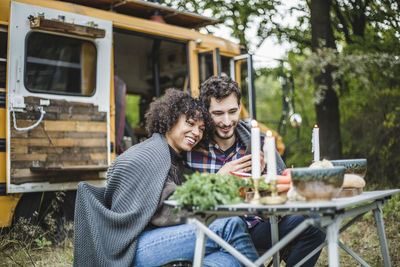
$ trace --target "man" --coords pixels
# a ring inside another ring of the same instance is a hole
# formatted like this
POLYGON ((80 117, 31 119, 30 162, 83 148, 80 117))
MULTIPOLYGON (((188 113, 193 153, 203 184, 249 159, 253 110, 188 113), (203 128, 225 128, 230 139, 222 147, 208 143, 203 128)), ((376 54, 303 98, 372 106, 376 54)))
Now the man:
MULTIPOLYGON (((222 174, 228 174, 233 171, 246 172, 251 172, 251 155, 245 155, 245 153, 250 135, 250 126, 243 121, 239 120, 239 116, 241 108, 241 94, 237 83, 232 80, 228 77, 215 77, 214 75, 200 85, 200 97, 209 111, 213 120, 215 128, 212 140, 205 148, 199 147, 186 154, 186 162, 189 167, 200 172, 206 172, 222 174)), ((291 247, 290 254, 285 259, 287 266, 293 266, 321 244, 325 239, 325 234, 318 229, 310 226, 297 238, 288 246, 291 247)), ((270 225, 269 221, 253 215, 245 215, 244 218, 248 224, 249 232, 256 248, 265 250, 271 247, 271 240, 270 225)), ((278 226, 280 239, 306 219, 300 215, 292 215, 280 218, 278 226)), ((278 153, 277 156, 277 173, 281 174, 286 167, 278 153)), ((320 252, 307 261, 303 266, 314 266, 319 256, 320 252)), ((261 166, 264 170, 265 163, 261 166)))

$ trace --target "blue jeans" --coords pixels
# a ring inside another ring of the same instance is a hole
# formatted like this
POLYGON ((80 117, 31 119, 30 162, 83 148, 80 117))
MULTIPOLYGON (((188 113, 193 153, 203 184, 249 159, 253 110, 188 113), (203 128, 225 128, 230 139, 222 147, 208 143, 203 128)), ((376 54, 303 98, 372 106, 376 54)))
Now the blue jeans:
MULTIPOLYGON (((286 261, 286 266, 293 266, 321 244, 325 241, 326 234, 317 228, 312 226, 310 226, 287 246, 291 249, 290 253, 286 261)), ((265 221, 257 224, 256 226, 249 231, 256 249, 268 250, 271 246, 271 231, 269 221, 265 221)), ((302 222, 306 219, 301 215, 288 215, 290 216, 285 216, 278 222, 279 236, 280 239, 291 231, 302 222)), ((311 267, 315 265, 321 252, 321 250, 301 266, 311 267)))
MULTIPOLYGON (((184 260, 193 261, 196 238, 196 226, 187 224, 174 226, 163 227, 143 232, 139 237, 134 266, 160 266, 176 260, 184 260)), ((210 229, 252 261, 256 260, 258 256, 248 232, 246 223, 238 217, 218 219, 209 225, 210 229)), ((204 266, 222 267, 229 266, 243 266, 240 262, 211 239, 207 238, 205 251, 204 266)))

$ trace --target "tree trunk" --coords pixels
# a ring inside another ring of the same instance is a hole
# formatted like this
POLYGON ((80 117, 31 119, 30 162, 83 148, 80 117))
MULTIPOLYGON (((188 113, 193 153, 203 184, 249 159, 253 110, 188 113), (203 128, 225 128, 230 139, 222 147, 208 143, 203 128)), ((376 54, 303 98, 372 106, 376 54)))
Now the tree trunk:
MULTIPOLYGON (((342 148, 340 132, 339 100, 335 91, 333 90, 332 85, 331 69, 329 67, 314 78, 316 90, 320 90, 321 86, 326 89, 323 89, 324 95, 323 100, 316 104, 316 113, 317 123, 320 129, 320 154, 321 158, 334 159, 340 158, 342 153, 342 148)), ((323 47, 336 48, 331 23, 330 10, 331 4, 331 0, 311 0, 311 16, 312 38, 312 48, 314 52, 323 47)))

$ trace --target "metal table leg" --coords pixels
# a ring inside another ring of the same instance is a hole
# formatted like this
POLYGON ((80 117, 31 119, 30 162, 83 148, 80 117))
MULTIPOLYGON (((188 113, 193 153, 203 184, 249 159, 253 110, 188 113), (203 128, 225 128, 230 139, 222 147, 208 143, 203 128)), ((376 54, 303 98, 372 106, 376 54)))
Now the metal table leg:
POLYGON ((339 231, 340 221, 337 219, 327 226, 327 232, 328 250, 329 266, 334 267, 340 266, 339 265, 339 248, 338 250, 339 231))
POLYGON ((229 253, 241 262, 246 266, 251 267, 257 267, 257 265, 250 260, 236 249, 211 230, 206 226, 196 219, 192 218, 188 218, 187 223, 191 224, 196 226, 197 230, 196 235, 196 243, 194 259, 193 263, 193 267, 200 267, 203 265, 203 261, 205 252, 205 245, 207 237, 213 240, 223 248, 229 253))
POLYGON ((350 255, 356 260, 364 267, 369 267, 371 266, 367 263, 359 256, 346 246, 341 242, 339 240, 339 246, 346 252, 350 255))
MULTIPOLYGON (((279 238, 278 223, 277 218, 275 215, 271 215, 269 218, 271 230, 271 241, 272 247, 278 242, 279 238)), ((275 267, 279 267, 280 265, 280 255, 278 250, 274 255, 273 258, 273 266, 275 267)))
MULTIPOLYGON (((205 253, 205 249, 206 237, 205 233, 200 229, 202 228, 197 227, 196 234, 196 241, 194 257, 193 262, 193 267, 199 267, 203 266, 203 261, 205 253)), ((189 221, 191 220, 190 218, 189 221)))
POLYGON ((385 267, 390 267, 391 265, 389 252, 388 248, 387 243, 384 226, 381 204, 379 204, 377 209, 374 209, 373 211, 376 224, 379 238, 381 251, 383 258, 385 267))

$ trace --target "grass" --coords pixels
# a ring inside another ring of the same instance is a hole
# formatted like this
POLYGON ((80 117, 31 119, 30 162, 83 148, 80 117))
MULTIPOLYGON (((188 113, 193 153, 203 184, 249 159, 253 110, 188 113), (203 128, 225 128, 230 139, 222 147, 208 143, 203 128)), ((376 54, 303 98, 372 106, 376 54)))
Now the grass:
MULTIPOLYGON (((383 266, 383 260, 380 249, 378 234, 372 212, 363 215, 363 219, 355 223, 339 236, 340 241, 356 253, 370 265, 378 267, 383 266)), ((385 228, 386 235, 392 266, 400 266, 400 230, 400 195, 395 195, 383 208, 385 228)), ((348 267, 359 266, 361 265, 342 249, 340 249, 340 266, 346 266, 348 267)), ((322 252, 316 266, 328 266, 328 261, 327 248, 325 247, 322 252)))
MULTIPOLYGON (((48 239, 51 239, 51 234, 33 225, 29 225, 28 221, 19 221, 11 231, 0 231, 0 266, 72 266, 73 260, 73 237, 68 237, 57 243, 48 243, 48 239)), ((373 216, 370 211, 359 221, 354 224, 340 235, 340 240, 360 256, 368 263, 372 266, 383 266, 383 260, 381 255, 378 237, 373 216)), ((389 247, 392 266, 400 266, 400 230, 400 195, 395 195, 383 208, 387 241, 389 247)), ((347 267, 360 266, 352 257, 340 249, 340 265, 347 267)), ((320 267, 328 265, 327 251, 324 247, 316 266, 320 267)), ((71 229, 72 225, 70 225, 65 229, 71 229)))
MULTIPOLYGON (((4 229, 0 230, 0 266, 71 266, 73 261, 73 239, 66 234, 63 240, 55 241, 55 236, 49 231, 42 227, 31 223, 30 219, 20 218, 18 222, 10 229, 4 229)), ((66 224, 63 228, 66 233, 72 233, 73 224, 71 222, 66 224)))

